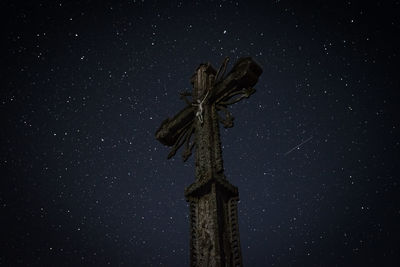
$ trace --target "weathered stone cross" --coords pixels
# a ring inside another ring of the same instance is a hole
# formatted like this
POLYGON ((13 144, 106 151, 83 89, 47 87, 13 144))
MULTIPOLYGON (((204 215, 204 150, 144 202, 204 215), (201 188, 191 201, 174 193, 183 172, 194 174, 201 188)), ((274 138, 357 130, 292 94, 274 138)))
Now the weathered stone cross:
POLYGON ((242 259, 240 245, 237 213, 238 189, 228 182, 224 174, 219 128, 219 121, 226 128, 233 126, 233 117, 228 110, 228 106, 248 97, 255 92, 253 88, 262 72, 261 68, 250 58, 240 58, 230 72, 224 77, 228 59, 227 57, 217 72, 209 63, 200 65, 195 72, 191 80, 193 87, 193 93, 181 93, 181 97, 186 101, 187 106, 171 119, 167 118, 156 132, 156 139, 165 145, 173 147, 167 158, 172 158, 180 147, 184 145, 183 156, 184 162, 190 156, 194 147, 196 151, 195 163, 196 171, 196 181, 185 189, 185 196, 190 205, 190 266, 230 266, 242 266, 242 259), (186 98, 191 95, 192 103, 186 98), (224 114, 221 118, 219 111, 224 114))

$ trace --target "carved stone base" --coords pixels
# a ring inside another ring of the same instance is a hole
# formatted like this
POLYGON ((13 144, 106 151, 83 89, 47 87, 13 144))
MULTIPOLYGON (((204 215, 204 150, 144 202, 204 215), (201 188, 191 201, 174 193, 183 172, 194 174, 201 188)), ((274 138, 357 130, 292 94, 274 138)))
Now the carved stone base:
POLYGON ((238 189, 223 178, 209 178, 201 181, 197 181, 185 189, 185 196, 190 205, 190 266, 195 267, 216 266, 221 267, 242 266, 242 261, 239 235, 237 209, 238 195, 238 189))

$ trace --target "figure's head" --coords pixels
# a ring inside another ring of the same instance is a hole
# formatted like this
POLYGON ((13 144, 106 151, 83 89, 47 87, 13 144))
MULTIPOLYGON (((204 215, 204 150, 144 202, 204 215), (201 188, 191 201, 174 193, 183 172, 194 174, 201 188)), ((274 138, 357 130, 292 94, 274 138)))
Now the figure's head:
POLYGON ((199 99, 197 99, 197 103, 200 104, 201 102, 201 100, 199 99))

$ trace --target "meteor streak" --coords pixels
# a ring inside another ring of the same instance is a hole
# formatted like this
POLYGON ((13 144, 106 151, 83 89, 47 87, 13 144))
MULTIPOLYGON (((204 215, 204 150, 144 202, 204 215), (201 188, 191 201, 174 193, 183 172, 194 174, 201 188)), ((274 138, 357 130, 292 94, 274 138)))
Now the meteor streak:
POLYGON ((286 156, 293 151, 309 141, 314 137, 312 136, 309 137, 309 138, 297 145, 285 153, 284 156, 286 156))

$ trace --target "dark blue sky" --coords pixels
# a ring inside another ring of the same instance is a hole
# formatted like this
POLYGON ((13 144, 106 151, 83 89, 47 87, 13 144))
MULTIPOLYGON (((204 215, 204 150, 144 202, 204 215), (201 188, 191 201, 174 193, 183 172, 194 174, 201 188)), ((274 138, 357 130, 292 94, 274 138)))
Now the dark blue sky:
POLYGON ((189 262, 189 233, 188 208, 183 194, 184 188, 194 181, 193 158, 182 164, 179 152, 172 161, 166 159, 169 150, 155 140, 154 133, 165 118, 171 117, 185 105, 177 93, 192 89, 189 80, 199 63, 211 62, 216 69, 227 55, 233 64, 241 56, 251 56, 264 68, 254 95, 232 107, 235 127, 221 132, 226 176, 240 191, 239 219, 244 266, 395 266, 399 261, 400 220, 399 193, 399 119, 397 115, 400 90, 398 72, 400 35, 399 1, 310 1, 306 4, 299 1, 205 1, 198 2, 153 1, 110 1, 42 1, 26 2, 2 1, 0 8, 3 20, 2 35, 0 108, 1 112, 0 151, 1 184, 0 199, 1 245, 0 266, 187 266, 189 262))

